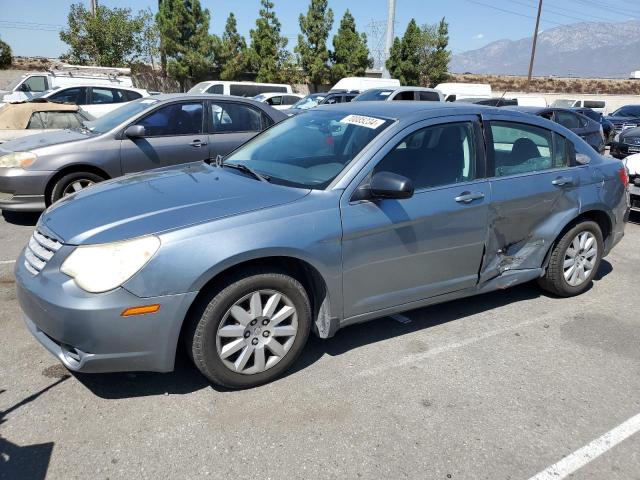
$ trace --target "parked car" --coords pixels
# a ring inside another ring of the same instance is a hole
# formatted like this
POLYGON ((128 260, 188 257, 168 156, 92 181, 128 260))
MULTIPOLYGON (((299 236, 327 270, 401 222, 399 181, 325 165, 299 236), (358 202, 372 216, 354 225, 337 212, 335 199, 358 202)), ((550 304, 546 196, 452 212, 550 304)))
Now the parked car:
POLYGON ((19 76, 4 90, 0 90, 0 98, 4 103, 26 101, 39 94, 53 89, 89 83, 96 85, 109 86, 117 88, 133 86, 129 68, 96 67, 61 64, 47 72, 33 72, 19 76))
POLYGON ((220 95, 231 95, 250 98, 263 93, 273 92, 284 93, 292 93, 292 89, 290 85, 286 84, 263 83, 253 82, 227 81, 205 81, 197 84, 188 91, 191 93, 206 93, 220 95))
POLYGON ((354 98, 353 101, 414 101, 434 101, 438 102, 444 100, 443 95, 436 90, 430 88, 418 87, 398 87, 396 88, 375 88, 364 91, 354 98))
POLYGON ((514 106, 547 107, 546 101, 543 97, 526 96, 510 98, 501 97, 487 98, 457 98, 455 102, 473 103, 477 105, 482 105, 499 107, 514 106))
POLYGON ((614 137, 614 127, 612 123, 608 120, 606 120, 603 114, 594 110, 587 108, 580 107, 578 108, 571 108, 571 110, 577 113, 581 114, 590 118, 591 119, 600 123, 602 127, 606 145, 610 144, 614 137))
POLYGON ((281 110, 292 108, 290 107, 304 97, 303 95, 292 93, 287 94, 277 93, 272 92, 270 93, 264 93, 253 97, 254 100, 265 103, 271 106, 276 109, 281 110))
POLYGON ((179 338, 200 370, 210 381, 232 388, 252 387, 272 380, 288 369, 300 354, 311 331, 326 339, 342 327, 406 310, 504 288, 537 279, 542 287, 563 298, 587 291, 601 261, 622 238, 627 214, 627 174, 622 162, 601 157, 572 131, 541 118, 501 109, 427 102, 355 102, 316 108, 273 126, 216 164, 198 162, 115 179, 62 199, 45 212, 15 267, 17 294, 30 333, 68 368, 75 371, 172 370, 179 338))
POLYGON ((554 107, 571 109, 575 109, 579 108, 582 109, 586 108, 600 113, 604 113, 606 106, 606 102, 603 100, 596 100, 574 99, 557 99, 550 105, 554 107))
POLYGON ((338 81, 330 90, 330 92, 340 91, 343 92, 362 92, 372 88, 377 88, 400 87, 400 81, 397 79, 375 78, 371 77, 345 77, 338 81))
POLYGON ((247 99, 207 95, 171 94, 144 98, 127 104, 86 125, 83 129, 40 134, 0 144, 0 209, 8 210, 39 211, 63 197, 109 178, 165 166, 203 160, 227 154, 265 128, 284 119, 286 115, 263 103, 247 99))
POLYGON ((446 102, 454 102, 459 98, 463 98, 468 99, 473 98, 484 99, 488 99, 492 98, 492 88, 490 84, 476 84, 466 83, 448 82, 439 84, 434 88, 443 94, 446 102))
POLYGON ((636 154, 640 153, 640 127, 630 128, 624 130, 615 136, 614 140, 611 143, 610 153, 614 158, 622 159, 630 155, 636 154))
POLYGON ((45 100, 51 102, 73 104, 82 106, 82 109, 95 118, 97 118, 121 106, 125 103, 145 97, 149 97, 149 91, 142 89, 124 87, 115 87, 85 84, 68 87, 58 88, 44 92, 33 97, 32 101, 40 101, 45 100))
POLYGON ((23 102, 6 104, 0 108, 0 143, 26 136, 44 132, 48 130, 71 129, 82 128, 84 122, 94 119, 76 105, 70 105, 46 102, 23 102))
POLYGON ((545 118, 554 122, 558 123, 572 131, 582 138, 598 152, 602 155, 605 151, 605 139, 603 130, 601 124, 585 116, 567 109, 558 108, 518 107, 505 107, 511 109, 545 118))
POLYGON ((346 103, 350 102, 360 94, 357 92, 335 91, 333 92, 311 94, 295 103, 291 108, 283 110, 287 115, 291 116, 296 115, 319 105, 329 105, 341 103, 346 103))
POLYGON ((629 176, 629 189, 631 208, 635 210, 640 210, 640 154, 634 154, 624 158, 624 163, 627 169, 629 176))
POLYGON ((614 126, 614 131, 616 135, 626 129, 640 127, 640 105, 627 105, 618 109, 608 116, 605 116, 605 119, 611 122, 614 126))

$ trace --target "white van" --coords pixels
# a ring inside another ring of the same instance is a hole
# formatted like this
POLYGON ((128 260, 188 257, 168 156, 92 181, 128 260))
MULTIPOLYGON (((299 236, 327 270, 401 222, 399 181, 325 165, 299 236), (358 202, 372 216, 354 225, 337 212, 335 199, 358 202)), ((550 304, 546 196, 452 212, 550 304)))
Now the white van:
POLYGON ((118 68, 83 66, 61 64, 56 66, 47 72, 35 72, 22 75, 16 79, 4 90, 0 91, 1 102, 18 102, 28 100, 47 91, 59 88, 87 84, 117 87, 134 87, 130 75, 130 68, 118 68))
POLYGON ((331 88, 330 92, 338 91, 355 92, 363 92, 369 89, 376 88, 396 87, 400 87, 400 81, 396 79, 374 78, 368 77, 345 77, 340 80, 331 88))
POLYGON ((606 101, 598 100, 570 99, 558 99, 553 102, 551 106, 561 108, 589 108, 600 113, 604 113, 606 106, 606 101))
POLYGON ((521 96, 513 98, 516 100, 518 106, 536 107, 547 108, 547 102, 544 97, 536 96, 521 96))
POLYGON ((444 96, 446 102, 454 102, 457 98, 472 99, 488 99, 492 97, 492 90, 491 85, 487 84, 455 83, 441 83, 436 86, 435 89, 441 92, 444 96))
POLYGON ((223 95, 231 95, 251 98, 263 93, 292 93, 292 89, 290 85, 284 84, 263 83, 251 82, 227 81, 219 81, 207 81, 201 82, 192 87, 188 92, 199 93, 205 93, 223 95))

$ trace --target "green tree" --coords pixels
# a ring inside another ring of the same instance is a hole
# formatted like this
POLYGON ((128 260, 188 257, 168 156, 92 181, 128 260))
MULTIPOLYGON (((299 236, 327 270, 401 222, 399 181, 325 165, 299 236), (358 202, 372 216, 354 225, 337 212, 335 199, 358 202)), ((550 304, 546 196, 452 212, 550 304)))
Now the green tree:
POLYGON ((448 78, 448 66, 451 54, 448 48, 448 24, 444 18, 436 25, 425 25, 419 28, 414 19, 410 21, 402 39, 395 37, 386 66, 392 76, 399 79, 403 85, 421 85, 434 86, 448 78))
POLYGON ((330 55, 326 45, 333 23, 333 12, 328 6, 328 0, 311 0, 306 16, 301 14, 298 18, 301 32, 298 36, 298 41, 295 51, 298 55, 300 65, 311 83, 316 87, 321 84, 328 82, 330 73, 329 61, 330 55))
POLYGON ((247 49, 246 42, 243 36, 238 33, 236 19, 233 11, 227 18, 225 30, 222 36, 217 57, 221 69, 220 78, 224 80, 237 80, 246 69, 247 57, 247 49))
POLYGON ((420 71, 421 53, 425 45, 425 36, 423 30, 417 25, 416 20, 412 18, 409 23, 405 32, 401 39, 397 37, 394 39, 386 65, 392 77, 399 79, 402 85, 418 85, 420 80, 420 71))
POLYGON ((144 26, 144 21, 140 15, 134 16, 130 8, 115 8, 111 9, 101 5, 97 7, 95 14, 87 10, 82 3, 71 4, 68 16, 68 27, 59 33, 61 40, 70 45, 70 51, 63 57, 73 63, 117 67, 125 66, 141 55, 140 46, 140 36, 144 26))
POLYGON ((367 37, 365 33, 360 34, 357 32, 355 19, 348 9, 341 20, 337 34, 333 38, 333 51, 331 56, 333 63, 331 70, 331 80, 335 82, 342 78, 349 76, 364 76, 367 68, 373 67, 373 60, 370 56, 369 50, 367 46, 367 37))
POLYGON ((296 75, 296 70, 290 54, 286 49, 288 41, 286 37, 281 36, 281 25, 273 10, 274 4, 269 0, 261 0, 261 8, 256 23, 256 28, 250 31, 251 44, 248 53, 249 67, 257 74, 256 81, 263 82, 290 82, 296 75))
POLYGON ((184 91, 189 81, 195 82, 206 77, 211 77, 215 71, 214 54, 217 38, 209 34, 210 14, 208 10, 202 8, 199 0, 163 0, 156 18, 161 38, 161 53, 167 58, 167 72, 179 82, 184 91))
POLYGON ((6 68, 10 66, 12 62, 12 52, 10 46, 4 41, 0 40, 0 68, 6 68))
POLYGON ((422 84, 433 87, 446 81, 449 77, 448 68, 451 57, 451 53, 448 49, 449 38, 448 29, 448 24, 443 17, 437 27, 432 27, 432 42, 433 48, 428 56, 423 60, 424 69, 422 75, 422 84))
POLYGON ((153 14, 150 9, 139 12, 139 16, 143 23, 142 29, 139 36, 140 40, 139 48, 143 58, 155 69, 155 62, 159 55, 160 51, 160 46, 159 41, 160 35, 158 27, 153 14))

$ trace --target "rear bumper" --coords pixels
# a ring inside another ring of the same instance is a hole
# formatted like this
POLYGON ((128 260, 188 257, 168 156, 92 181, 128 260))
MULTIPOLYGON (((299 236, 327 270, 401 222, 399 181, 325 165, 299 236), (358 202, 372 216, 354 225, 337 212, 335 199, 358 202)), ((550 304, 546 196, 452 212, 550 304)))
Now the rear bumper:
POLYGON ((55 172, 49 171, 32 171, 15 168, 0 168, 0 209, 12 211, 41 211, 46 208, 45 201, 45 189, 49 180, 55 172))
POLYGON ((178 338, 183 321, 196 293, 143 298, 138 297, 122 288, 99 294, 90 294, 79 289, 71 278, 48 266, 41 272, 34 276, 24 268, 24 255, 17 260, 15 271, 17 294, 27 328, 40 343, 71 370, 81 372, 150 371, 166 372, 173 369, 178 338), (161 309, 155 314, 126 317, 120 316, 126 308, 159 303, 161 309))

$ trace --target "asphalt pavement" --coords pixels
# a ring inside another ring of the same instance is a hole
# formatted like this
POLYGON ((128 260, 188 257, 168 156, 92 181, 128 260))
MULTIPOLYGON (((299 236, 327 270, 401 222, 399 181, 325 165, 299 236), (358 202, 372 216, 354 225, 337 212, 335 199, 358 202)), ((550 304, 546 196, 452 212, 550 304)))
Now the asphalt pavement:
POLYGON ((640 333, 637 297, 640 280, 640 214, 633 214, 623 240, 602 264, 592 288, 582 296, 564 300, 548 296, 531 284, 418 310, 343 329, 332 340, 311 339, 302 358, 287 376, 266 386, 244 391, 227 391, 211 387, 182 354, 173 373, 70 375, 25 329, 16 299, 12 263, 32 232, 36 215, 8 215, 0 220, 0 479, 65 478, 146 478, 379 479, 495 479, 564 478, 544 471, 572 472, 575 479, 640 479, 640 333))

